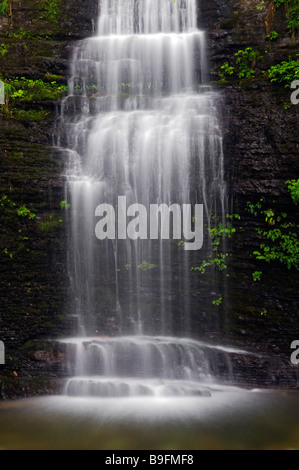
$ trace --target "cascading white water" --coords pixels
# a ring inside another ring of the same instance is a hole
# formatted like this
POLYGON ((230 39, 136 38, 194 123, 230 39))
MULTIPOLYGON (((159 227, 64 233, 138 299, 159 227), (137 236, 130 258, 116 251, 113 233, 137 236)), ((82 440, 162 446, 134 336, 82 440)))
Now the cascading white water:
MULTIPOLYGON (((160 393, 176 389, 177 394, 194 392, 194 381, 210 378, 209 348, 198 342, 181 339, 191 335, 191 304, 190 269, 197 255, 184 249, 184 242, 172 239, 128 239, 98 240, 95 235, 95 209, 100 204, 110 204, 116 207, 120 196, 125 197, 128 205, 138 203, 149 209, 151 204, 203 205, 205 227, 210 226, 212 215, 225 213, 225 186, 223 164, 222 139, 217 118, 217 95, 206 86, 205 34, 197 29, 197 0, 99 0, 98 35, 80 43, 74 50, 69 83, 69 94, 63 103, 59 144, 68 149, 67 180, 67 196, 70 206, 69 266, 71 289, 71 312, 78 320, 79 333, 84 339, 67 340, 70 363, 77 363, 70 371, 76 376, 68 382, 67 393, 109 395, 130 394, 128 390, 148 394, 157 389, 156 382, 141 388, 140 380, 167 380, 167 386, 158 388, 160 393)), ((210 249, 206 238, 202 251, 210 249)))

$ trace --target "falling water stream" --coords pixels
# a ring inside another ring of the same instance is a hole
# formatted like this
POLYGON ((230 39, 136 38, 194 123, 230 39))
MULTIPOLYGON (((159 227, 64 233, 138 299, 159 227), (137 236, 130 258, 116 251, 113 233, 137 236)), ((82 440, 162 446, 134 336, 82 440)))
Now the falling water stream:
POLYGON ((192 208, 201 206, 202 224, 193 227, 205 241, 198 246, 207 254, 210 247, 207 239, 203 237, 204 228, 210 227, 213 215, 223 217, 226 203, 222 141, 217 115, 217 95, 206 86, 205 34, 197 29, 197 1, 102 1, 99 5, 100 13, 96 35, 75 47, 72 58, 68 97, 63 101, 60 143, 68 149, 67 184, 66 194, 70 205, 69 266, 71 285, 71 314, 77 319, 80 338, 66 340, 70 369, 75 375, 67 382, 66 393, 72 395, 122 396, 168 394, 201 394, 202 390, 197 381, 211 379, 211 348, 194 340, 188 340, 192 333, 190 282, 193 249, 186 249, 187 240, 177 237, 171 232, 162 237, 161 225, 154 238, 148 230, 152 205, 175 207, 181 217, 186 206, 190 207, 190 228, 192 232, 192 208), (118 226, 113 237, 95 237, 96 207, 101 204, 116 208, 119 220, 137 214, 129 211, 128 206, 141 205, 146 209, 146 227, 135 224, 135 236, 128 239, 126 229, 118 226))
MULTIPOLYGON (((59 126, 58 145, 67 157, 65 169, 68 231, 69 315, 74 324, 75 336, 60 340, 65 353, 64 373, 66 378, 63 395, 17 402, 4 415, 3 429, 15 434, 13 444, 0 433, 4 448, 123 449, 182 449, 295 447, 299 437, 293 405, 298 398, 268 390, 252 390, 233 386, 234 372, 231 357, 253 357, 252 353, 200 340, 196 309, 200 311, 204 295, 191 277, 191 269, 213 252, 207 232, 216 219, 224 221, 227 201, 221 129, 218 118, 218 96, 207 84, 208 69, 206 57, 205 34, 197 28, 198 4, 197 0, 99 0, 99 16, 95 36, 76 43, 71 60, 68 96, 63 100, 59 126), (196 225, 196 215, 190 213, 189 231, 181 232, 181 239, 170 232, 167 236, 149 236, 148 225, 135 224, 135 240, 115 220, 134 221, 134 204, 142 205, 149 215, 151 205, 176 205, 179 216, 184 205, 202 207, 202 226, 198 229, 203 238, 200 250, 186 249, 196 225), (98 206, 115 209, 106 220, 113 234, 113 221, 116 227, 115 236, 97 237, 96 227, 100 219, 98 206)), ((209 289, 216 289, 211 277, 209 289)))

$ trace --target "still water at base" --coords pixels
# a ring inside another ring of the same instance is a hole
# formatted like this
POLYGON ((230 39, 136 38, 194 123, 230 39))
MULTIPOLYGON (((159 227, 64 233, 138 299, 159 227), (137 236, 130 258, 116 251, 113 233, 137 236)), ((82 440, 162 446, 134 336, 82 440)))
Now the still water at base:
POLYGON ((26 399, 0 404, 1 427, 0 432, 0 448, 11 450, 182 450, 208 450, 299 449, 299 421, 298 392, 267 390, 247 390, 235 387, 217 385, 209 387, 210 396, 184 397, 85 398, 57 396, 26 399))

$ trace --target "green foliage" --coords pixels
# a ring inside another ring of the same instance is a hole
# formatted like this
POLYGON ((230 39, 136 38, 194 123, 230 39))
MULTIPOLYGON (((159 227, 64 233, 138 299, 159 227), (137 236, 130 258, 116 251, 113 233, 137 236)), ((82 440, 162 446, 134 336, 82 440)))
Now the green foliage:
POLYGON ((268 40, 273 41, 277 39, 279 35, 277 31, 272 31, 270 34, 266 35, 266 39, 270 39, 268 40))
POLYGON ((8 49, 6 45, 2 43, 1 45, 0 43, 0 55, 3 56, 7 54, 8 53, 8 49))
POLYGON ((223 238, 231 238, 234 233, 236 233, 236 228, 233 226, 232 221, 234 219, 240 220, 240 218, 239 214, 227 214, 226 217, 227 221, 228 220, 224 225, 221 221, 212 228, 208 229, 212 241, 213 251, 217 252, 223 238))
POLYGON ((298 2, 292 2, 294 3, 291 7, 288 12, 288 30, 292 37, 294 41, 295 39, 295 35, 299 28, 299 6, 298 2))
POLYGON ((9 243, 10 247, 6 247, 2 250, 2 254, 9 257, 11 259, 19 252, 24 250, 29 251, 27 243, 30 237, 25 236, 27 231, 31 224, 30 224, 36 216, 33 212, 24 205, 18 207, 16 203, 10 199, 7 195, 3 195, 0 199, 0 208, 1 222, 5 225, 9 226, 11 230, 14 230, 17 236, 16 236, 15 240, 9 243))
POLYGON ((8 208, 6 207, 13 208, 17 205, 13 202, 13 201, 9 199, 7 195, 3 195, 0 200, 0 207, 3 209, 8 208))
POLYGON ((71 205, 67 203, 68 202, 64 200, 60 202, 60 205, 61 209, 68 209, 72 206, 71 205))
POLYGON ((42 19, 45 16, 46 19, 51 23, 53 28, 56 29, 58 26, 59 22, 59 18, 61 15, 61 0, 43 0, 40 6, 40 11, 44 12, 44 16, 39 17, 42 19))
POLYGON ((228 62, 226 62, 220 67, 221 71, 218 74, 222 83, 226 83, 226 77, 232 76, 233 75, 235 71, 235 67, 230 65, 228 62))
POLYGON ((36 39, 50 39, 50 36, 46 33, 36 34, 29 30, 25 30, 21 28, 17 31, 12 32, 10 31, 6 31, 4 35, 6 37, 18 39, 23 40, 27 39, 31 40, 36 39))
POLYGON ((11 108, 10 111, 10 117, 19 121, 24 122, 31 121, 40 122, 47 118, 47 117, 49 115, 48 111, 42 109, 42 108, 38 110, 32 109, 27 110, 15 108, 11 108))
MULTIPOLYGON (((264 202, 262 198, 257 204, 247 203, 247 210, 256 217, 262 217, 264 221, 263 225, 255 230, 261 239, 259 247, 253 253, 256 259, 269 263, 273 261, 277 261, 284 265, 289 269, 293 268, 299 271, 299 242, 297 233, 299 226, 289 220, 286 213, 276 213, 275 209, 267 207, 263 208, 264 202)), ((295 201, 298 194, 298 186, 295 184, 295 201)), ((258 275, 254 272, 253 279, 256 280, 258 275)))
POLYGON ((6 92, 11 100, 18 100, 21 102, 27 102, 47 100, 55 100, 60 98, 64 95, 67 88, 66 86, 57 83, 56 81, 46 82, 40 79, 36 80, 28 79, 24 77, 15 77, 14 79, 4 80, 6 79, 1 80, 5 83, 5 88, 6 92))
POLYGON ((221 295, 218 299, 212 301, 212 304, 216 306, 220 306, 222 303, 222 301, 223 299, 221 295))
POLYGON ((259 249, 253 253, 258 260, 263 260, 267 262, 276 261, 276 260, 287 266, 288 269, 294 268, 299 271, 299 241, 296 233, 290 232, 284 233, 281 229, 277 228, 278 229, 266 230, 257 232, 267 239, 267 243, 261 243, 259 249))
POLYGON ((4 248, 2 251, 2 253, 6 255, 11 259, 13 258, 13 253, 8 250, 8 248, 4 248))
POLYGON ((203 261, 200 266, 190 268, 191 271, 198 271, 202 274, 205 274, 207 268, 211 267, 213 268, 217 268, 219 272, 220 271, 226 270, 228 266, 226 260, 229 255, 227 254, 229 253, 220 253, 216 256, 214 255, 210 255, 208 259, 203 261))
POLYGON ((259 10, 264 10, 265 8, 265 2, 266 1, 262 0, 261 4, 256 7, 258 11, 259 10))
POLYGON ((225 62, 220 68, 219 76, 222 83, 226 83, 226 78, 235 76, 241 79, 250 79, 254 77, 256 73, 256 66, 257 62, 263 58, 258 51, 253 50, 250 46, 247 49, 241 50, 234 54, 234 58, 232 63, 225 62))
POLYGON ((157 267, 156 266, 155 264, 152 264, 144 260, 139 266, 138 264, 138 269, 142 269, 140 270, 145 271, 151 270, 157 267))
POLYGON ((250 46, 244 50, 239 50, 235 55, 235 61, 238 68, 238 78, 244 78, 249 79, 255 76, 256 71, 255 70, 255 66, 258 60, 263 59, 259 52, 254 50, 250 46))
POLYGON ((18 39, 34 39, 35 37, 35 35, 31 32, 33 31, 29 31, 22 29, 24 28, 20 28, 19 30, 14 32, 14 33, 9 34, 9 36, 18 39))
POLYGON ((278 9, 283 6, 285 6, 287 10, 288 26, 288 30, 294 40, 295 39, 295 35, 299 28, 299 4, 298 0, 273 0, 275 5, 276 9, 278 9))
POLYGON ((7 195, 3 195, 0 200, 0 207, 4 213, 5 212, 10 211, 17 214, 20 217, 31 219, 34 219, 37 215, 32 212, 24 205, 18 208, 16 207, 16 203, 9 199, 7 195))
POLYGON ((295 180, 289 180, 285 183, 288 185, 288 189, 292 198, 294 203, 297 205, 297 204, 299 201, 299 179, 295 180))
POLYGON ((261 271, 256 271, 252 273, 253 281, 255 282, 260 281, 262 273, 261 271))
POLYGON ((61 228, 62 226, 63 220, 60 218, 55 217, 57 216, 51 215, 47 217, 43 220, 44 221, 39 222, 39 228, 41 232, 51 232, 61 228))
POLYGON ((30 219, 34 219, 36 216, 36 214, 32 213, 27 207, 23 205, 18 210, 17 208, 17 212, 18 216, 23 217, 28 217, 30 219))
POLYGON ((213 254, 208 257, 208 259, 203 261, 200 266, 190 268, 191 271, 197 271, 201 273, 201 274, 205 274, 207 268, 211 267, 221 272, 228 268, 227 261, 230 253, 219 251, 219 250, 223 243, 223 240, 226 238, 230 239, 236 232, 236 228, 232 225, 232 220, 240 220, 239 214, 226 214, 227 223, 220 222, 216 223, 214 227, 208 229, 213 249, 213 254))
POLYGON ((276 8, 278 8, 283 5, 285 5, 289 3, 289 0, 273 0, 276 8))
POLYGON ((9 10, 8 4, 8 0, 3 0, 1 1, 0 2, 0 15, 2 16, 6 16, 8 14, 9 10))
POLYGON ((281 83, 285 84, 285 87, 289 87, 294 80, 299 79, 299 61, 289 58, 289 61, 284 61, 276 65, 267 70, 268 76, 272 83, 281 83))
POLYGON ((6 105, 2 112, 6 113, 9 118, 18 120, 22 122, 31 121, 39 122, 47 118, 50 112, 45 110, 40 105, 38 109, 36 108, 40 101, 55 101, 61 98, 65 94, 67 87, 56 82, 56 80, 46 81, 40 79, 34 80, 23 77, 16 77, 12 79, 1 79, 4 83, 6 98, 6 105), (34 102, 34 107, 29 105, 34 102))
POLYGON ((134 87, 133 83, 129 82, 130 83, 123 83, 122 81, 121 86, 125 88, 130 88, 134 87))
POLYGON ((262 205, 263 198, 261 198, 259 202, 255 204, 248 201, 247 202, 246 208, 248 212, 249 212, 256 217, 258 215, 258 211, 261 209, 262 205))

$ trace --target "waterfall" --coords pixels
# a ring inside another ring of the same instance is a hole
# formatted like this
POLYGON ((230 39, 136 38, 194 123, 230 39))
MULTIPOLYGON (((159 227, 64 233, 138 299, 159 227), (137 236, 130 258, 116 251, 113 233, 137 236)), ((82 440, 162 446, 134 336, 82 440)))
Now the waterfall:
POLYGON ((206 232, 216 214, 223 217, 225 206, 225 189, 222 138, 217 115, 217 94, 206 85, 207 70, 205 34, 197 28, 197 1, 192 0, 99 0, 99 17, 95 36, 80 42, 74 47, 70 68, 69 92, 62 104, 59 145, 66 149, 66 197, 70 207, 68 212, 69 240, 70 314, 78 321, 78 337, 65 341, 72 379, 67 382, 66 393, 74 395, 125 396, 135 394, 202 394, 198 384, 205 378, 208 382, 215 371, 215 348, 197 341, 192 320, 192 294, 191 267, 207 256, 210 246, 206 232), (174 207, 168 220, 170 227, 173 222, 173 231, 162 235, 162 227, 154 236, 149 232, 151 208, 174 207), (198 215, 202 213, 202 225, 197 228, 205 234, 199 250, 187 250, 188 234, 195 233, 198 215), (136 221, 130 238, 126 228, 141 207, 145 210, 144 216, 136 221), (188 230, 175 232, 189 215, 190 221, 188 230), (96 236, 96 226, 99 221, 103 236, 96 236), (192 212, 197 205, 203 212, 192 212))

